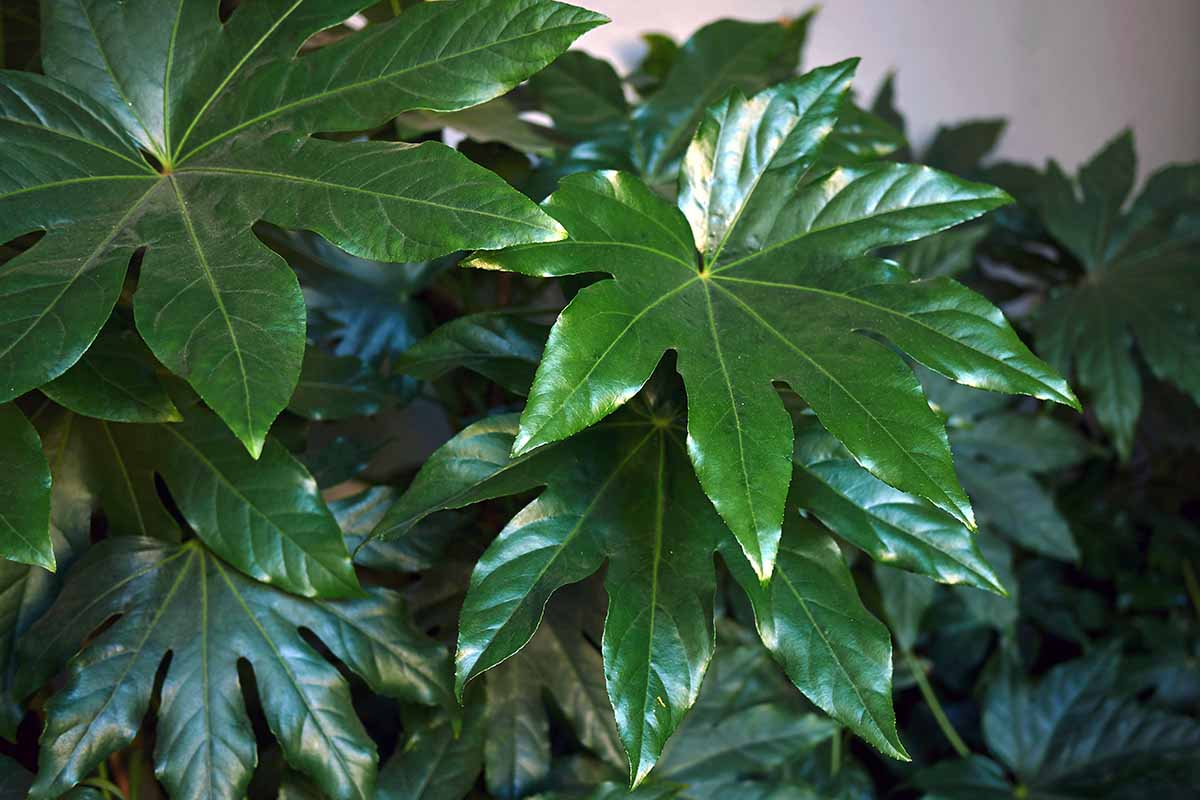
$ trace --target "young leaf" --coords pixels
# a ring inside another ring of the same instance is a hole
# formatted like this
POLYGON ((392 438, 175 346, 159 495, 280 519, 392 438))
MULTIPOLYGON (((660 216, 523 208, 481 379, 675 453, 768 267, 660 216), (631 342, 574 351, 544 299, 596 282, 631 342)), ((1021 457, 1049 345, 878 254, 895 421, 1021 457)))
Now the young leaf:
POLYGON ((56 567, 54 550, 50 535, 51 495, 51 474, 36 430, 13 403, 0 404, 0 442, 4 443, 6 476, 0 484, 0 559, 6 559, 54 571, 56 567))
POLYGON ((0 402, 56 378, 79 359, 110 314, 134 249, 147 246, 134 303, 137 328, 160 362, 188 380, 257 458, 269 426, 291 396, 302 363, 305 306, 294 274, 250 232, 256 220, 314 231, 356 255, 390 261, 416 260, 470 247, 496 247, 561 238, 561 228, 499 178, 438 143, 411 145, 374 141, 338 142, 309 138, 316 131, 364 131, 410 109, 458 110, 495 98, 549 63, 578 35, 604 21, 599 15, 549 0, 481 0, 420 4, 396 19, 298 58, 298 48, 310 35, 347 17, 360 3, 274 0, 237 8, 225 23, 208 0, 183 0, 168 14, 153 0, 114 4, 101 0, 50 3, 44 29, 46 77, 6 71, 0 91, 0 144, 23 169, 0 176, 0 241, 46 229, 44 240, 6 265, 0 288, 7 300, 0 315, 0 402))
POLYGON ((76 568, 54 607, 21 639, 20 691, 35 691, 105 620, 121 615, 72 660, 67 685, 50 700, 33 798, 54 798, 88 776, 104 758, 132 742, 153 697, 156 676, 170 653, 158 708, 156 770, 173 797, 237 798, 243 796, 256 762, 254 735, 242 700, 237 661, 245 658, 253 668, 265 715, 290 764, 311 777, 332 798, 371 798, 375 777, 377 752, 351 707, 348 687, 336 668, 302 639, 300 627, 312 632, 345 665, 378 692, 422 705, 449 701, 444 650, 409 626, 398 595, 378 589, 361 599, 337 604, 304 600, 242 577, 194 540, 182 547, 136 537, 115 537, 92 548, 76 568))
POLYGON ((780 549, 779 570, 766 586, 760 583, 741 551, 727 544, 721 549, 726 563, 752 602, 757 629, 764 643, 806 697, 886 755, 903 760, 909 760, 897 733, 891 695, 892 653, 889 631, 864 608, 837 544, 813 525, 790 518, 780 549))
POLYGON ((1187 210, 1200 196, 1195 183, 1180 178, 1200 170, 1198 165, 1170 166, 1153 175, 1126 214, 1121 210, 1132 187, 1136 168, 1132 134, 1127 132, 1111 142, 1081 169, 1077 181, 1070 180, 1053 161, 1044 175, 1038 206, 1047 229, 1084 266, 1087 278, 1053 297, 1039 313, 1037 336, 1038 349, 1063 372, 1074 369, 1083 388, 1089 392, 1098 421, 1114 441, 1119 456, 1129 459, 1142 400, 1141 376, 1133 352, 1133 341, 1155 377, 1170 382, 1200 403, 1200 373, 1193 366, 1200 358, 1200 272, 1193 268, 1200 253, 1200 226, 1187 210))
POLYGON ((913 240, 982 214, 1009 201, 1003 192, 919 167, 884 165, 839 169, 812 183, 799 184, 834 122, 854 64, 846 61, 767 90, 750 101, 737 93, 708 111, 686 159, 680 200, 686 219, 630 174, 600 173, 572 176, 543 205, 570 232, 571 240, 477 255, 467 264, 547 277, 604 271, 616 277, 581 290, 557 321, 530 393, 515 451, 519 454, 574 433, 604 417, 638 391, 667 349, 675 349, 688 394, 688 447, 701 484, 737 537, 761 580, 770 577, 789 478, 790 423, 771 382, 785 381, 808 401, 824 424, 872 473, 900 489, 921 495, 970 526, 971 507, 953 472, 946 432, 926 403, 911 372, 895 353, 860 332, 875 332, 948 377, 971 385, 1077 404, 1066 383, 1027 350, 999 312, 984 299, 947 279, 915 282, 894 264, 862 256, 877 248, 913 240))

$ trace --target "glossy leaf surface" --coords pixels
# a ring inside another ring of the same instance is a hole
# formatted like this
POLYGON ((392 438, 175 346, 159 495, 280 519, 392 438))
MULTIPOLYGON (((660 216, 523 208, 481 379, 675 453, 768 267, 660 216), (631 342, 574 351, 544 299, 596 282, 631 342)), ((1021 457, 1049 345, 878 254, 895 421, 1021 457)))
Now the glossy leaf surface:
POLYGON ((45 76, 8 72, 0 89, 0 138, 15 169, 0 170, 0 240, 46 229, 44 240, 6 265, 0 279, 6 301, 0 320, 0 399, 9 399, 61 375, 80 358, 110 314, 134 249, 147 246, 134 303, 138 330, 161 363, 190 382, 257 458, 267 430, 292 393, 300 370, 304 341, 304 302, 294 275, 249 230, 256 220, 311 230, 357 255, 390 261, 416 260, 470 247, 495 247, 561 238, 560 227, 497 177, 440 144, 329 141, 308 138, 313 132, 366 130, 410 109, 458 110, 495 98, 553 60, 575 37, 604 20, 599 15, 546 0, 481 0, 419 5, 397 19, 298 58, 298 47, 310 35, 351 15, 361 2, 264 2, 236 10, 225 23, 206 0, 185 0, 169 14, 151 0, 122 4, 91 0, 51 4, 45 23, 45 76))
POLYGON ((947 584, 964 583, 997 592, 1003 591, 991 569, 981 555, 973 532, 927 500, 905 493, 886 485, 853 460, 844 447, 813 420, 807 419, 799 424, 794 457, 793 496, 799 507, 813 514, 839 536, 862 549, 878 562, 914 572, 947 584))
POLYGON ((49 703, 39 773, 30 797, 55 797, 88 776, 100 761, 132 741, 151 702, 157 673, 167 653, 171 653, 158 709, 156 760, 158 775, 173 797, 242 797, 256 763, 255 741, 239 687, 238 659, 250 661, 269 726, 291 764, 311 777, 332 798, 372 798, 377 756, 351 705, 348 686, 335 667, 304 641, 298 629, 307 629, 377 692, 428 705, 449 700, 444 650, 407 625, 403 604, 396 594, 376 589, 362 599, 335 604, 303 600, 243 577, 195 541, 181 547, 139 537, 116 537, 91 549, 75 571, 55 606, 22 640, 19 689, 30 693, 52 675, 96 628, 115 614, 122 616, 71 660, 68 681, 49 703))
POLYGON ((414 482, 376 529, 379 536, 401 534, 430 512, 546 485, 546 490, 511 520, 476 564, 461 615, 456 663, 459 692, 470 679, 506 660, 524 646, 538 628, 547 599, 560 587, 586 578, 608 560, 609 609, 602 641, 607 688, 635 784, 651 770, 665 743, 695 699, 713 649, 713 594, 716 587, 711 557, 722 527, 694 481, 671 415, 666 410, 623 414, 572 441, 523 456, 509 457, 518 428, 516 416, 490 418, 467 428, 432 456, 414 482))
POLYGON ((892 651, 888 630, 866 610, 859 598, 850 572, 836 543, 814 525, 791 518, 781 544, 779 569, 766 586, 760 584, 742 554, 727 545, 723 551, 725 562, 751 600, 759 635, 802 694, 886 755, 905 760, 909 759, 897 733, 891 695, 892 651))
POLYGON ((629 174, 607 172, 569 177, 543 206, 571 233, 568 241, 477 255, 469 265, 547 276, 606 271, 615 277, 582 290, 558 319, 531 390, 515 450, 519 454, 570 435, 602 418, 636 393, 668 349, 675 350, 688 395, 688 448, 701 483, 763 579, 770 576, 789 479, 790 424, 771 383, 785 381, 811 405, 823 423, 875 475, 898 488, 923 496, 967 525, 974 525, 969 503, 955 476, 944 431, 903 361, 861 331, 876 332, 934 369, 964 383, 1076 404, 1067 385, 1027 350, 997 310, 980 297, 947 280, 917 282, 893 264, 864 256, 875 248, 910 241, 965 221, 1007 202, 1005 193, 921 167, 879 165, 839 169, 811 183, 799 184, 833 126, 854 66, 846 61, 767 90, 750 100, 737 93, 709 109, 684 162, 679 213, 629 174))
POLYGON ((258 462, 237 447, 222 424, 213 416, 196 410, 186 422, 140 431, 143 453, 161 452, 157 467, 187 522, 214 552, 249 576, 305 597, 345 598, 361 592, 339 527, 320 496, 313 478, 278 441, 270 438, 258 462))

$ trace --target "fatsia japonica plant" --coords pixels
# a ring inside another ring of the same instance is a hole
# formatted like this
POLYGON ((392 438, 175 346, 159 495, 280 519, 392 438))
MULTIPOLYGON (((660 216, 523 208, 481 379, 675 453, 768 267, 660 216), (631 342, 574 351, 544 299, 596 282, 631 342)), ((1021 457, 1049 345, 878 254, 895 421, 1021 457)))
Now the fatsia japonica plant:
POLYGON ((942 126, 926 148, 908 143, 892 76, 868 105, 851 93, 857 60, 800 69, 813 12, 778 22, 715 21, 681 44, 650 34, 646 59, 628 75, 569 45, 605 18, 553 0, 178 0, 48 0, 5 8, 0 103, 0 437, 0 788, 24 797, 644 800, 733 798, 1066 797, 1192 796, 1199 711, 1200 583, 1187 435, 1160 442, 1162 379, 1194 395, 1187 363, 1199 203, 1193 165, 1158 171, 1131 204, 1132 140, 1120 137, 1078 175, 990 161, 1003 120, 942 126), (1083 414, 1066 374, 1077 375, 1091 402, 1083 414), (1119 318, 1100 317, 1114 293, 1126 298, 1119 318))

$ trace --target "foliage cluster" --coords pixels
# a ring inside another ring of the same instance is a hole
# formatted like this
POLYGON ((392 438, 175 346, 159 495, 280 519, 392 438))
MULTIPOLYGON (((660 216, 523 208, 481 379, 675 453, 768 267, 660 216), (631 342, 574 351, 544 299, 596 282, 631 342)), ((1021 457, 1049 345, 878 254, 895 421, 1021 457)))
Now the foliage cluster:
POLYGON ((800 69, 812 14, 778 22, 715 21, 682 43, 651 33, 644 60, 629 76, 569 45, 604 17, 554 0, 242 0, 48 0, 4 6, 0 87, 0 613, 0 789, 35 798, 619 799, 1187 797, 1200 790, 1200 413, 1200 164, 1163 167, 1139 187, 1132 133, 1118 135, 1076 173, 991 159, 1005 122, 979 119, 940 128, 927 149, 913 152, 890 77, 868 104, 850 88, 857 61, 800 69))

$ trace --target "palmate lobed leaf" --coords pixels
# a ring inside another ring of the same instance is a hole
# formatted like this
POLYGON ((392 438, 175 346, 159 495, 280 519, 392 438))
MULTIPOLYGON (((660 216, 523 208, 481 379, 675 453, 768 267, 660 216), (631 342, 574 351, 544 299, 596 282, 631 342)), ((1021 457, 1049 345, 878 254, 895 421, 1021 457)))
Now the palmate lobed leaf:
POLYGON ((702 486, 737 538, 761 581, 771 575, 791 469, 792 430, 772 382, 785 381, 806 400, 823 423, 873 475, 902 490, 924 497, 969 527, 974 525, 969 502, 954 473, 946 433, 904 361, 865 333, 881 336, 927 366, 963 384, 1028 395, 1079 407, 1067 383, 1028 351, 997 309, 981 297, 947 279, 915 281, 895 264, 868 256, 871 251, 931 234, 1010 202, 1005 192, 917 166, 881 164, 836 169, 817 178, 810 174, 835 123, 856 63, 850 60, 775 86, 749 99, 736 91, 708 110, 684 160, 677 211, 630 174, 607 172, 570 176, 542 206, 569 231, 569 240, 477 254, 466 265, 549 277, 603 271, 615 277, 582 290, 561 315, 550 337, 529 397, 513 452, 518 455, 575 433, 602 418, 637 393, 667 350, 675 350, 688 395, 688 450, 702 486))
POLYGON ((445 651, 409 625, 403 603, 397 594, 376 588, 360 599, 338 602, 304 600, 241 576, 195 540, 181 546, 146 538, 117 536, 93 547, 77 566, 55 606, 21 639, 17 689, 22 696, 40 687, 103 622, 119 617, 71 660, 66 686, 49 701, 37 779, 30 797, 55 797, 88 776, 98 763, 133 740, 153 697, 157 672, 169 656, 158 709, 155 772, 173 798, 236 798, 243 795, 257 761, 255 738, 243 703, 238 671, 238 659, 247 659, 254 672, 265 715, 290 764, 312 777, 324 793, 333 798, 372 798, 376 769, 376 749, 353 711, 348 687, 338 670, 300 636, 300 627, 311 632, 376 692, 426 705, 451 703, 445 651))
POLYGON ((1136 161, 1132 133, 1126 132, 1107 144, 1071 178, 1053 161, 1042 176, 1037 200, 1040 217, 1053 237, 1082 265, 1087 275, 1076 285, 1057 292, 1040 311, 1037 323, 1037 346, 1048 360, 1064 372, 1073 370, 1082 386, 1092 397, 1092 407, 1102 428, 1111 436, 1120 458, 1129 459, 1142 404, 1142 379, 1133 344, 1155 378, 1170 382, 1200 404, 1200 372, 1194 368, 1200 357, 1200 251, 1200 164, 1170 165, 1152 175, 1138 196, 1125 208, 1134 184, 1136 161))
POLYGON ((337 23, 366 4, 357 0, 262 0, 242 4, 222 23, 215 0, 182 0, 165 13, 157 1, 70 0, 46 5, 45 76, 7 71, 0 80, 0 138, 7 155, 0 177, 0 241, 45 229, 43 241, 5 265, 0 275, 0 400, 10 399, 61 375, 82 356, 110 314, 135 249, 147 247, 134 300, 138 330, 161 363, 187 380, 257 457, 267 430, 290 397, 300 370, 304 341, 304 304, 294 274, 250 232, 256 220, 315 231, 353 254, 386 261, 416 260, 471 247, 495 247, 561 238, 561 227, 501 180, 442 145, 311 140, 312 132, 367 130, 408 109, 459 110, 497 97, 554 59, 577 36, 605 18, 552 0, 462 0, 418 5, 396 20, 301 57, 297 49, 312 33, 337 23), (158 172, 139 151, 152 154, 158 172))
POLYGON ((649 773, 668 739, 696 697, 715 644, 713 612, 715 577, 712 555, 723 527, 697 486, 671 415, 663 410, 658 419, 647 413, 624 413, 571 442, 510 459, 518 422, 515 414, 486 419, 464 430, 429 459, 410 488, 377 525, 373 536, 402 536, 427 514, 546 485, 547 489, 515 516, 477 562, 463 607, 456 660, 456 683, 460 697, 468 681, 512 657, 534 637, 551 594, 563 586, 583 580, 609 561, 606 582, 609 604, 601 645, 608 694, 635 785, 649 773))
POLYGON ((456 669, 459 691, 476 676, 511 659, 535 634, 548 598, 562 586, 582 580, 608 561, 606 580, 609 602, 602 640, 605 679, 635 786, 645 778, 695 697, 713 651, 713 552, 719 549, 755 604, 762 638, 799 689, 815 703, 886 753, 902 758, 891 702, 891 649, 886 630, 864 610, 833 540, 810 526, 785 537, 789 552, 768 587, 761 586, 744 554, 700 490, 690 466, 676 411, 656 397, 657 387, 647 397, 576 437, 519 455, 510 455, 518 429, 516 415, 487 418, 468 427, 431 456, 407 491, 384 516, 371 535, 403 538, 430 513, 547 486, 544 492, 514 516, 476 564, 461 615, 456 669))

